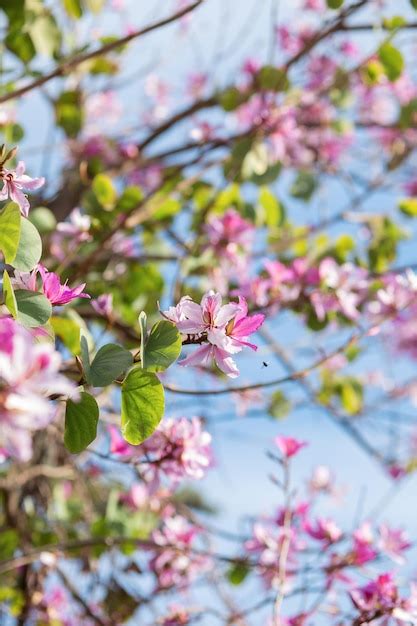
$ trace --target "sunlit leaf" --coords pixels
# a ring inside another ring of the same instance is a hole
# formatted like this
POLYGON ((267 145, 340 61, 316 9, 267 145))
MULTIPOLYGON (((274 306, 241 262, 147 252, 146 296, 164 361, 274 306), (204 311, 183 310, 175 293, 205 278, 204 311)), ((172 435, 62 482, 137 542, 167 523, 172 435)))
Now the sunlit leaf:
POLYGON ((162 385, 157 376, 150 372, 145 371, 140 368, 135 368, 129 372, 122 386, 122 405, 121 409, 122 429, 122 433, 125 439, 130 443, 134 445, 140 444, 153 434, 163 416, 164 410, 164 393, 162 385))

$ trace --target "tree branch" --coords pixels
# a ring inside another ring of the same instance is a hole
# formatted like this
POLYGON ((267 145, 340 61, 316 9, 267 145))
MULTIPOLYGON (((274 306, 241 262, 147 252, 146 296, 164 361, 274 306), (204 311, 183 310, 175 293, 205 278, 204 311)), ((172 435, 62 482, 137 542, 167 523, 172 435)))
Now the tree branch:
POLYGON ((104 45, 97 49, 90 52, 78 55, 65 61, 49 73, 42 76, 16 90, 0 96, 0 104, 21 96, 33 90, 42 86, 51 80, 55 78, 63 76, 82 63, 101 55, 111 52, 121 46, 128 44, 133 40, 178 20, 198 7, 205 0, 197 0, 194 3, 164 19, 149 25, 143 29, 137 30, 123 37, 104 45))

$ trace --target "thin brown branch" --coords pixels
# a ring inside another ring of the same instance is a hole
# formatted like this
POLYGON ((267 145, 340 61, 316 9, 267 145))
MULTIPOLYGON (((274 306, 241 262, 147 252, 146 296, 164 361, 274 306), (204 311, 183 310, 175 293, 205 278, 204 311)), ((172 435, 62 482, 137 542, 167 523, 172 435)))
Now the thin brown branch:
POLYGON ((64 76, 81 64, 94 58, 111 52, 122 46, 123 46, 140 37, 174 22, 196 9, 204 0, 197 0, 183 9, 168 17, 157 22, 153 23, 142 29, 137 30, 125 36, 104 45, 97 49, 84 54, 80 54, 63 62, 52 71, 13 91, 0 96, 0 104, 19 97, 27 93, 44 85, 55 78, 64 76))
POLYGON ((293 381, 300 380, 335 356, 342 353, 350 347, 358 342, 366 333, 362 332, 353 334, 346 343, 313 363, 309 366, 301 370, 291 373, 286 376, 270 381, 258 383, 237 387, 227 387, 207 390, 195 389, 187 389, 181 388, 168 384, 164 384, 165 390, 177 394, 198 396, 213 395, 222 395, 232 393, 237 393, 255 389, 261 389, 276 386, 293 381))

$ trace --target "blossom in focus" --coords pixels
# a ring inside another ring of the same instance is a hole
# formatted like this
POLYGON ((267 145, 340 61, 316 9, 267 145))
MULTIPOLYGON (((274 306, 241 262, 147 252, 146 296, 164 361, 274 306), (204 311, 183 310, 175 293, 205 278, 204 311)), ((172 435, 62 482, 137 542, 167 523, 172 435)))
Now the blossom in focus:
POLYGON ((0 447, 7 451, 8 455, 23 461, 29 460, 32 452, 32 432, 45 428, 55 418, 56 406, 46 397, 51 394, 72 395, 75 388, 73 383, 59 373, 62 358, 49 343, 36 343, 33 335, 10 318, 0 318, 0 447))
POLYGON ((308 445, 307 443, 296 439, 291 437, 277 436, 274 441, 277 446, 284 457, 288 459, 295 455, 304 447, 308 445))
POLYGON ((74 288, 70 288, 67 283, 61 284, 59 276, 53 272, 49 272, 43 265, 39 264, 38 270, 42 280, 42 290, 44 294, 53 305, 64 305, 77 298, 91 298, 88 294, 84 293, 85 282, 74 288))
POLYGON ((25 174, 25 165, 23 161, 19 161, 15 170, 10 170, 5 168, 1 168, 0 173, 0 180, 3 180, 3 187, 0 192, 0 200, 5 200, 9 198, 19 205, 22 215, 27 217, 30 209, 30 204, 24 191, 32 192, 37 190, 44 185, 45 181, 44 177, 36 178, 32 178, 25 174))
POLYGON ((66 304, 77 298, 90 298, 89 294, 83 293, 86 284, 84 283, 72 289, 65 283, 61 284, 59 276, 53 272, 49 272, 42 264, 38 264, 38 266, 30 273, 15 271, 15 275, 13 281, 14 286, 21 289, 25 289, 33 291, 37 291, 37 279, 39 274, 42 282, 41 288, 44 295, 52 304, 57 306, 66 304))
POLYGON ((208 291, 203 297, 200 304, 195 303, 187 296, 183 297, 177 305, 162 313, 164 317, 174 323, 180 332, 195 339, 195 343, 203 344, 189 356, 179 363, 184 366, 208 366, 214 361, 221 371, 232 377, 237 377, 239 371, 231 355, 238 353, 247 345, 256 351, 256 346, 247 342, 248 336, 257 330, 264 320, 264 316, 260 314, 252 316, 247 316, 247 305, 245 299, 240 297, 238 303, 234 302, 223 305, 221 294, 208 291))

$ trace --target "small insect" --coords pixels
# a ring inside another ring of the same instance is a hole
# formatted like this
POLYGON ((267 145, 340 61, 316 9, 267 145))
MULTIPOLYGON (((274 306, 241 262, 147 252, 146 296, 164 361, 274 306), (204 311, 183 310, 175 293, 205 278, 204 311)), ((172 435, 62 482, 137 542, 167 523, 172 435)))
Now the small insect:
POLYGON ((265 361, 262 362, 263 367, 265 367, 265 368, 269 366, 269 364, 265 361))

